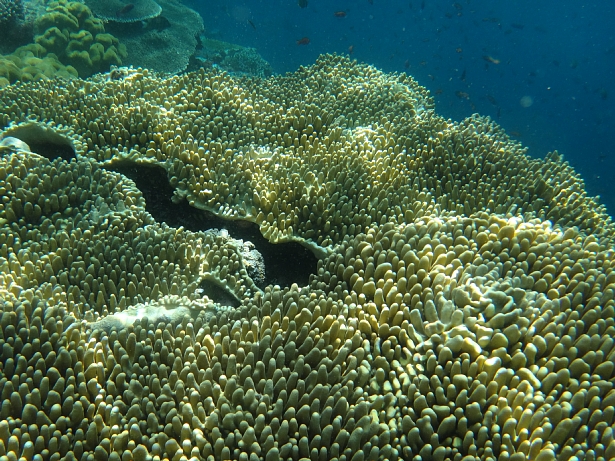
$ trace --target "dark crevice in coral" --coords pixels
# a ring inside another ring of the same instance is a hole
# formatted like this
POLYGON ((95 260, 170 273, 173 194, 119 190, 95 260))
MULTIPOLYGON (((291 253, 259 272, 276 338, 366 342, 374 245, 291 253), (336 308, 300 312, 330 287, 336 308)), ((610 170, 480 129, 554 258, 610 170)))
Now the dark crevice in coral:
POLYGON ((202 279, 199 285, 199 289, 202 295, 207 295, 210 299, 223 306, 230 306, 236 308, 240 306, 241 302, 227 289, 210 280, 202 279))
POLYGON ((4 131, 5 138, 9 136, 19 139, 28 145, 30 151, 42 156, 50 160, 54 160, 58 158, 68 161, 76 158, 76 154, 74 146, 69 138, 51 128, 34 123, 28 123, 10 128, 4 131))
POLYGON ((248 221, 223 219, 209 212, 192 207, 185 199, 177 203, 173 202, 174 189, 169 182, 166 170, 158 165, 139 164, 129 161, 115 163, 110 169, 126 176, 133 180, 145 198, 147 211, 159 222, 163 222, 172 227, 183 227, 192 231, 206 231, 212 229, 226 229, 232 238, 250 241, 263 256, 266 272, 264 285, 278 284, 283 287, 296 283, 300 286, 308 285, 310 275, 316 273, 318 258, 308 249, 296 242, 273 244, 264 238, 256 224, 248 221))
POLYGON ((34 141, 28 141, 24 140, 29 146, 31 151, 45 157, 50 160, 60 158, 66 161, 69 161, 77 157, 76 156, 72 146, 65 144, 57 144, 50 142, 40 141, 42 142, 34 141))
POLYGON ((163 222, 172 227, 178 227, 183 226, 190 230, 203 230, 195 229, 191 225, 195 220, 199 211, 192 207, 185 201, 175 204, 172 200, 174 189, 169 183, 166 171, 163 167, 156 165, 140 164, 130 161, 124 161, 115 163, 107 169, 120 173, 133 180, 145 198, 146 204, 146 209, 159 223, 163 222))

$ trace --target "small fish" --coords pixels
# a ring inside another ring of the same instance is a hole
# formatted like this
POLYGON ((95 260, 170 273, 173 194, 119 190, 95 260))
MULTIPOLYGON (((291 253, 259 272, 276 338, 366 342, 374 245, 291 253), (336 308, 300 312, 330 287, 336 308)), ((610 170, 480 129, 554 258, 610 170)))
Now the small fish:
POLYGON ((455 2, 453 5, 455 9, 460 10, 464 9, 463 8, 463 6, 459 3, 455 2))
POLYGON ((460 91, 456 91, 455 94, 458 98, 463 99, 469 100, 469 94, 466 92, 460 91))
POLYGON ((465 81, 466 77, 466 69, 464 69, 460 77, 461 82, 462 81, 465 81))
POLYGON ((406 61, 405 59, 404 66, 407 70, 410 66, 410 62, 408 58, 406 61))
POLYGON ((522 30, 525 26, 523 24, 515 23, 511 23, 511 27, 518 30, 522 30))
POLYGON ((256 30, 256 27, 254 23, 250 20, 247 21, 251 27, 255 30, 256 30))
POLYGON ((501 61, 488 55, 484 55, 483 58, 486 61, 498 65, 496 64, 500 64, 501 61))
POLYGON ((373 0, 368 0, 368 3, 371 5, 373 5, 373 0))
POLYGON ((344 11, 341 10, 339 11, 334 12, 334 16, 338 18, 343 18, 347 16, 347 13, 344 11))
POLYGON ((301 8, 306 8, 308 5, 308 1, 306 0, 298 0, 298 6, 301 8))
POLYGON ((296 41, 297 45, 306 45, 310 43, 310 39, 307 37, 302 37, 301 39, 297 40, 296 41))
POLYGON ((489 102, 495 106, 498 106, 498 102, 497 101, 493 96, 489 95, 487 95, 487 98, 489 102))
POLYGON ((354 45, 350 45, 348 48, 348 54, 352 54, 354 50, 354 45))
POLYGON ((128 13, 132 10, 133 10, 135 6, 133 3, 129 3, 124 6, 116 12, 116 17, 118 17, 118 18, 128 13))
POLYGON ((487 17, 482 19, 483 22, 487 22, 496 23, 500 21, 500 19, 496 17, 487 17))
POLYGON ((462 53, 463 51, 464 50, 460 47, 457 47, 455 51, 458 53, 462 53))

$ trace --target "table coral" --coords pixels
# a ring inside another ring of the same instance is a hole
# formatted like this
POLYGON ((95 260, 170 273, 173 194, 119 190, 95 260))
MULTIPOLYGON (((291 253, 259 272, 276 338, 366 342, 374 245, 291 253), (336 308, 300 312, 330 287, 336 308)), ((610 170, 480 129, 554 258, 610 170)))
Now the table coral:
POLYGON ((490 119, 475 115, 457 123, 437 116, 430 94, 407 75, 388 74, 339 56, 322 56, 313 66, 261 81, 206 70, 165 78, 129 68, 113 77, 33 82, 0 89, 2 136, 22 139, 34 152, 7 148, 0 154, 0 337, 3 373, 0 379, 0 451, 14 458, 145 459, 428 459, 479 460, 614 459, 615 369, 615 227, 602 206, 586 194, 581 178, 556 152, 535 160, 490 119), (267 286, 261 292, 249 277, 239 248, 221 233, 193 232, 157 223, 146 210, 142 194, 128 177, 105 169, 119 162, 164 167, 178 199, 224 218, 254 222, 271 242, 298 241, 319 255, 318 268, 306 286, 267 286), (239 307, 167 318, 160 306, 199 305, 201 281, 214 279, 239 301, 239 307), (73 159, 55 157, 44 143, 34 147, 26 133, 45 133, 73 149, 73 159))
POLYGON ((152 20, 145 21, 144 26, 132 24, 115 24, 111 22, 107 23, 107 29, 113 32, 130 51, 128 56, 122 59, 125 65, 147 68, 153 71, 175 74, 185 71, 189 64, 191 58, 195 53, 199 45, 198 40, 204 29, 203 19, 198 13, 184 4, 175 0, 159 0, 162 10, 161 15, 152 20))
POLYGON ((91 9, 96 16, 104 20, 126 23, 141 22, 159 16, 162 11, 161 6, 153 0, 134 0, 130 3, 119 0, 106 0, 102 1, 96 0, 85 0, 85 4, 91 9))

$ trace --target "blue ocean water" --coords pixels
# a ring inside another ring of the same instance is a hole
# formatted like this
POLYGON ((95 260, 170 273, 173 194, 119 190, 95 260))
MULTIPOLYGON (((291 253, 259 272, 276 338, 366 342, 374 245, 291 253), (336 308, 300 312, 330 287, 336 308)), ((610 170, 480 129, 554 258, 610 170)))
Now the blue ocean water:
POLYGON ((184 0, 203 15, 207 36, 256 48, 278 73, 293 71, 299 66, 313 63, 319 54, 329 52, 343 53, 387 71, 407 72, 430 90, 435 97, 437 113, 457 121, 473 113, 489 115, 529 149, 529 155, 540 157, 556 149, 582 174, 591 195, 599 195, 611 213, 615 215, 615 34, 613 25, 615 2, 535 1, 496 2, 485 0, 433 1, 425 0, 309 0, 303 9, 296 0, 231 1, 225 0, 184 0))

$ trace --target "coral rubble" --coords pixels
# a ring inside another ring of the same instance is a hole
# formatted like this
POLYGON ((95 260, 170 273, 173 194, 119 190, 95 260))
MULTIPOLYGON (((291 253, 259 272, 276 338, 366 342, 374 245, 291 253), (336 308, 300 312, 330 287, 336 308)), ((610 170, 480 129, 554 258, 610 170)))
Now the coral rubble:
POLYGON ((265 79, 239 78, 210 69, 164 78, 136 68, 83 80, 30 82, 0 89, 0 128, 6 141, 0 150, 0 348, 0 454, 15 459, 178 460, 377 459, 525 460, 614 458, 615 379, 615 228, 605 209, 585 193, 581 177, 556 153, 533 160, 492 121, 476 115, 458 123, 437 116, 430 94, 407 75, 385 73, 342 57, 328 55, 292 74, 265 79), (192 231, 159 223, 145 210, 145 199, 133 181, 110 168, 162 166, 175 193, 172 199, 229 220, 254 223, 271 243, 297 241, 319 257, 318 268, 306 285, 258 287, 250 277, 242 248, 223 233, 192 231), (238 302, 236 307, 223 307, 202 296, 204 282, 214 284, 238 302))

